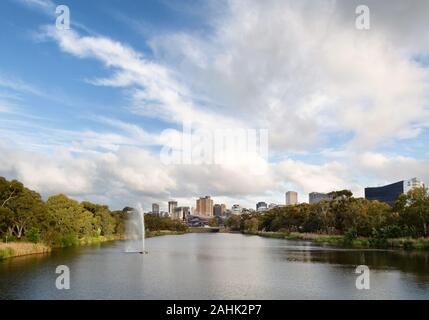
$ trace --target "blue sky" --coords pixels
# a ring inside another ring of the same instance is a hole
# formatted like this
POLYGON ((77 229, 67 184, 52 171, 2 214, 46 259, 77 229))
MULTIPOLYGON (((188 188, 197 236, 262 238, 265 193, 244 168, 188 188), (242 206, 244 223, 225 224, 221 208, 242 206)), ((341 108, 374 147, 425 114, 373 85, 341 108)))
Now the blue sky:
POLYGON ((428 183, 428 67, 425 57, 429 56, 428 35, 422 32, 427 26, 427 6, 418 2, 406 6, 397 1, 382 4, 372 1, 368 4, 372 15, 370 30, 362 31, 354 28, 356 2, 316 1, 297 4, 292 1, 154 1, 65 1, 71 12, 71 30, 55 29, 57 3, 49 0, 5 0, 0 3, 0 140, 0 174, 10 178, 17 178, 45 196, 61 192, 76 198, 107 203, 116 208, 140 201, 148 209, 153 201, 163 204, 170 199, 177 199, 181 204, 193 206, 195 197, 211 194, 216 201, 253 207, 257 201, 283 203, 286 190, 298 190, 300 201, 306 201, 308 192, 348 188, 360 197, 365 186, 383 184, 416 176, 428 183), (182 148, 182 125, 192 120, 194 133, 223 129, 268 130, 268 152, 267 156, 242 154, 234 161, 222 164, 165 164, 159 154, 164 146, 182 148), (398 22, 397 7, 408 13, 398 22))

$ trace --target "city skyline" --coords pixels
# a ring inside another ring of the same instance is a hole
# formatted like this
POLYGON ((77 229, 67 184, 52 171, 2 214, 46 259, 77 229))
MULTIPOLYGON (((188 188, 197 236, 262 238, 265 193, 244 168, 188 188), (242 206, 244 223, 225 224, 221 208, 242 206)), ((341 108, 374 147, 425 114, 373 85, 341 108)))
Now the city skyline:
MULTIPOLYGON (((285 204, 278 203, 270 203, 270 206, 264 201, 261 200, 256 203, 256 209, 249 207, 245 207, 239 204, 235 204, 228 206, 223 203, 215 203, 215 200, 210 197, 212 196, 203 196, 196 198, 196 206, 178 207, 179 208, 188 208, 188 212, 193 215, 211 217, 216 216, 216 210, 220 211, 223 215, 227 210, 233 214, 238 214, 237 209, 242 210, 248 210, 256 212, 263 212, 274 207, 292 205, 298 205, 303 203, 316 204, 322 201, 329 201, 334 199, 333 195, 329 193, 341 190, 332 190, 328 193, 324 193, 315 191, 308 193, 308 201, 298 202, 298 193, 294 191, 288 191, 284 194, 286 195, 285 204), (206 202, 212 207, 203 213, 199 213, 199 206, 205 206, 208 204, 199 204, 199 202, 206 202)), ((365 188, 363 198, 370 200, 379 200, 393 206, 397 198, 401 194, 405 194, 410 190, 416 187, 426 187, 425 183, 416 177, 399 181, 385 185, 374 186, 365 188), (374 190, 374 193, 368 193, 368 190, 374 190)), ((153 209, 156 206, 159 214, 160 203, 152 203, 152 211, 149 213, 155 213, 153 209)), ((178 202, 174 200, 170 200, 167 204, 168 209, 171 202, 178 206, 178 202)), ((171 216, 175 214, 173 208, 173 214, 170 214, 170 209, 165 212, 171 216)))

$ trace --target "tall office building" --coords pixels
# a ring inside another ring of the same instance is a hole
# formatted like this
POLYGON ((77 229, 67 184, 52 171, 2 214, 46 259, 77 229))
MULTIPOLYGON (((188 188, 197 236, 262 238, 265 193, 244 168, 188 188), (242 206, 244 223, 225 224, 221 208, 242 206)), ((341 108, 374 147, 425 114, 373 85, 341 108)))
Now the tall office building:
POLYGON ((225 204, 221 204, 221 214, 224 215, 226 211, 226 205, 225 204))
POLYGON ((267 210, 268 208, 267 203, 265 202, 258 202, 256 205, 256 211, 258 212, 262 212, 267 210))
POLYGON ((220 204, 215 204, 213 208, 213 215, 216 216, 221 216, 222 214, 222 209, 220 204))
POLYGON ((187 218, 190 214, 190 208, 188 207, 176 207, 174 210, 174 215, 173 213, 172 219, 180 220, 185 221, 187 221, 187 218))
POLYGON ((152 214, 159 216, 160 211, 159 210, 159 204, 155 203, 153 203, 152 206, 152 214))
POLYGON ((200 197, 200 198, 196 200, 196 209, 195 211, 196 215, 205 216, 213 216, 213 200, 209 197, 211 196, 208 196, 204 197, 200 197))
POLYGON ((424 187, 424 185, 421 181, 416 178, 413 178, 409 180, 405 180, 379 187, 371 187, 365 188, 365 198, 369 200, 377 200, 386 203, 393 207, 398 198, 401 194, 406 193, 410 190, 417 187, 424 187))
POLYGON ((289 191, 287 192, 286 193, 286 205, 294 205, 298 204, 298 193, 294 191, 289 191))
POLYGON ((174 216, 175 208, 176 208, 178 204, 177 201, 169 201, 168 204, 168 213, 170 217, 173 217, 174 216))

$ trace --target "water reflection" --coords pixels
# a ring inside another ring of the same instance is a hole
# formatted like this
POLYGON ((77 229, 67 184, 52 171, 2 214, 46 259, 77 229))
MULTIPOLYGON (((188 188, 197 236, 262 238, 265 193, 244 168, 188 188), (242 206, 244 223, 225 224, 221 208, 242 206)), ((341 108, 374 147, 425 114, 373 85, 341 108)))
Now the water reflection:
POLYGON ((372 250, 350 250, 316 245, 309 243, 231 234, 188 234, 180 236, 167 236, 147 239, 148 255, 124 254, 124 242, 114 242, 85 247, 58 250, 46 255, 25 257, 0 262, 0 299, 335 299, 429 299, 429 253, 417 252, 372 250), (55 287, 55 267, 61 264, 69 266, 71 273, 71 291, 58 291, 55 287), (362 263, 371 268, 371 290, 364 291, 356 289, 354 268, 362 263))

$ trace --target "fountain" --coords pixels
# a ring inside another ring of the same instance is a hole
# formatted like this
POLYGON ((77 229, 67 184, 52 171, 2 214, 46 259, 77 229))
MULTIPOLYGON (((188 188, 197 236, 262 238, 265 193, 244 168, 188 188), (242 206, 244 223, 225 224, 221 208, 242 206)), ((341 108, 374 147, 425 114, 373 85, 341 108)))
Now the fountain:
POLYGON ((134 208, 130 213, 130 215, 128 218, 126 228, 126 232, 128 239, 126 248, 126 252, 131 253, 135 253, 146 254, 145 247, 145 235, 144 214, 143 209, 140 203, 138 203, 135 210, 134 208))

